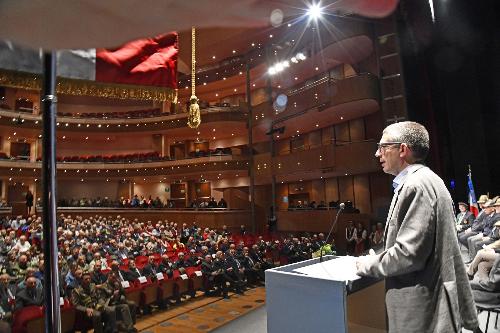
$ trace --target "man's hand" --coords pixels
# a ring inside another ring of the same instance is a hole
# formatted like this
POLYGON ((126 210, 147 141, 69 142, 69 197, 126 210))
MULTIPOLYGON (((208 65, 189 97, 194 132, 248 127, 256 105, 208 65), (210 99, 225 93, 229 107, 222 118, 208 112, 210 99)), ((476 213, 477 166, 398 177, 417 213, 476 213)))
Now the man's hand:
POLYGON ((361 265, 360 261, 356 261, 356 270, 359 271, 361 267, 361 265))
POLYGON ((94 310, 91 308, 87 308, 86 311, 86 313, 88 317, 92 317, 93 315, 94 310))

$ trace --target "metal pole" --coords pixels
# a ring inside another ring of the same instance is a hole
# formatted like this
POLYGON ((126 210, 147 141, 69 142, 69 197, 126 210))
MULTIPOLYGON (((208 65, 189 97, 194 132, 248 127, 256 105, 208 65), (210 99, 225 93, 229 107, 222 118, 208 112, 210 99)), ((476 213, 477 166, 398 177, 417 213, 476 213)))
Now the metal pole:
POLYGON ((250 152, 249 168, 250 184, 249 189, 251 209, 251 217, 252 233, 256 233, 255 208, 255 174, 254 167, 253 144, 253 118, 251 101, 250 74, 250 64, 247 58, 246 65, 246 90, 248 118, 248 144, 250 152))
MULTIPOLYGON (((274 161, 273 163, 272 161, 271 166, 272 173, 271 186, 272 201, 271 206, 271 216, 270 218, 274 221, 276 214, 276 178, 274 166, 274 161)), ((275 156, 275 151, 274 132, 273 125, 271 125, 270 133, 270 146, 271 160, 273 161, 275 156)))
POLYGON ((61 333, 59 281, 57 237, 56 204, 56 162, 55 143, 56 121, 56 108, 57 98, 55 94, 56 82, 56 57, 54 52, 48 52, 43 54, 43 64, 44 68, 42 104, 43 104, 43 131, 42 186, 43 190, 42 197, 43 242, 44 260, 44 271, 45 333, 61 333))

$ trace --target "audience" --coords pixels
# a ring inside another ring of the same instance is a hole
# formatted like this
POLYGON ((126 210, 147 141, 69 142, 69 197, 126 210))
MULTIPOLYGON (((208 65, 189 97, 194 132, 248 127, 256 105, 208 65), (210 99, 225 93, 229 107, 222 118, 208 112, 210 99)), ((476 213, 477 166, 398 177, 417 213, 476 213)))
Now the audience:
MULTIPOLYGON (((291 235, 273 241, 249 234, 244 224, 232 231, 225 225, 218 229, 202 228, 195 223, 188 225, 166 220, 150 221, 129 220, 120 216, 102 216, 98 215, 86 217, 61 214, 58 218, 57 238, 59 249, 58 263, 61 296, 74 305, 80 318, 89 322, 95 332, 114 331, 134 331, 133 324, 137 310, 145 313, 145 308, 139 309, 139 305, 126 299, 127 289, 134 285, 140 285, 139 278, 144 276, 149 283, 155 283, 162 272, 167 280, 200 269, 206 277, 204 288, 206 295, 221 295, 228 298, 230 290, 243 294, 248 287, 263 284, 265 276, 264 271, 277 265, 311 259, 312 253, 324 245, 324 234, 300 237, 291 235), (139 258, 145 258, 141 265, 137 265, 139 258)), ((33 215, 28 218, 17 217, 2 220, 0 232, 0 321, 0 330, 3 324, 10 325, 12 314, 29 305, 43 306, 44 260, 41 246, 42 222, 40 217, 33 215)), ((211 198, 210 205, 216 207, 224 207, 228 204, 211 198)), ((134 204, 140 205, 144 199, 134 195, 134 204)), ((110 200, 106 199, 96 200, 101 204, 110 200)), ((85 204, 89 201, 85 199, 78 202, 85 204)))

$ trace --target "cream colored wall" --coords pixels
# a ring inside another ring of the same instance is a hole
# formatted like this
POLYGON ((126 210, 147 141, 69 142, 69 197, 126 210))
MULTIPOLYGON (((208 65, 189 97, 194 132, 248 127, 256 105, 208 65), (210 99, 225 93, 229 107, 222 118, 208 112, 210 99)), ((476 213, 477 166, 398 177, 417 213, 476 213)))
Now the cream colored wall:
POLYGON ((102 198, 107 197, 110 199, 114 200, 118 198, 118 182, 111 180, 107 183, 105 179, 94 179, 92 180, 85 180, 83 183, 79 180, 59 180, 57 184, 57 195, 58 199, 64 198, 69 199, 73 198, 78 199, 85 197, 88 198, 97 198, 98 196, 102 198))
POLYGON ((59 140, 57 144, 57 156, 88 155, 104 155, 121 154, 142 153, 154 151, 153 136, 151 135, 135 136, 117 136, 109 135, 110 139, 108 142, 105 137, 100 136, 96 137, 91 137, 87 140, 84 139, 84 134, 75 137, 68 135, 68 139, 64 140, 59 140))
POLYGON ((150 195, 154 200, 158 196, 165 203, 170 197, 170 191, 165 192, 165 188, 170 188, 169 184, 156 182, 154 183, 142 183, 144 184, 136 183, 134 186, 134 194, 136 194, 140 197, 141 196, 148 198, 150 195))

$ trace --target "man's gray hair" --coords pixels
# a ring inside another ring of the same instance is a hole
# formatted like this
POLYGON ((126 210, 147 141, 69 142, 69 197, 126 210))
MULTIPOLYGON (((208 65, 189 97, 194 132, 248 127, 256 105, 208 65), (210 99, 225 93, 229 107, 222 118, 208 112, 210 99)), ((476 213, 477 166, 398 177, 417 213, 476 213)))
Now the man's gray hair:
POLYGON ((390 137, 391 141, 405 143, 409 147, 416 162, 421 162, 425 160, 428 154, 429 148, 429 136, 428 132, 424 126, 419 123, 408 121, 391 124, 384 129, 383 133, 390 137))

